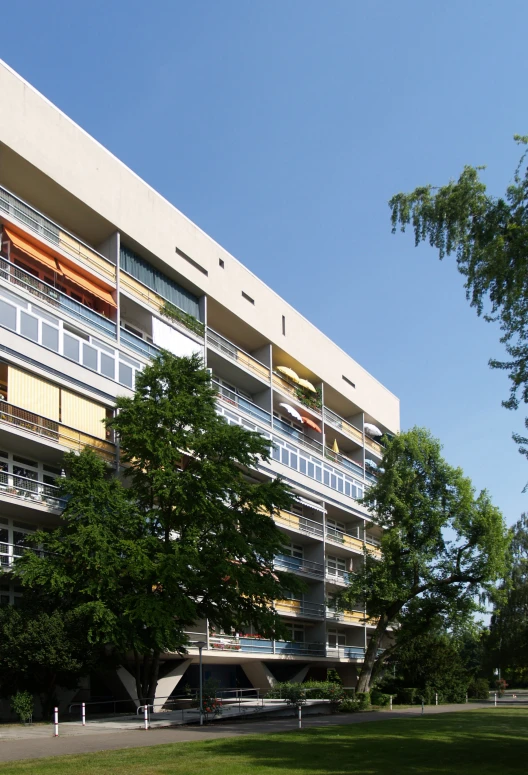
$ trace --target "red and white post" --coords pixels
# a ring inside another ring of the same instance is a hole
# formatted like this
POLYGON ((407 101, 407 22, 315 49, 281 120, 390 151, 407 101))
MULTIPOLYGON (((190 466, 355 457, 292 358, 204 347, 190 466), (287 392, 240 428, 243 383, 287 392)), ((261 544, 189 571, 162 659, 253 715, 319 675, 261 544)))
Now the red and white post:
POLYGON ((54 737, 58 737, 59 736, 58 727, 58 707, 54 707, 54 737))
POLYGON ((82 726, 85 726, 86 724, 86 706, 84 702, 81 705, 81 714, 82 726))

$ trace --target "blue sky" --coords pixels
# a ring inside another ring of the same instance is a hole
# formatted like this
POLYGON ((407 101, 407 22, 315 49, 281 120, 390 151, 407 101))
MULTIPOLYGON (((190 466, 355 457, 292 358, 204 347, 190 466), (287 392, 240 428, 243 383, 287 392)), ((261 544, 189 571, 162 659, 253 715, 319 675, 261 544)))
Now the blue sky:
POLYGON ((528 4, 514 0, 446 0, 442 3, 336 0, 227 0, 190 3, 179 0, 127 0, 27 1, 2 8, 2 58, 297 308, 401 398, 402 428, 424 424, 443 441, 446 458, 471 476, 477 488, 487 487, 511 524, 527 506, 522 489, 528 478, 528 466, 511 439, 511 431, 522 429, 523 411, 514 414, 500 407, 509 390, 506 375, 488 369, 488 358, 503 356, 497 328, 480 320, 469 306, 453 261, 439 262, 434 250, 414 247, 412 234, 391 236, 388 203, 391 194, 426 183, 440 184, 457 175, 464 164, 486 164, 485 181, 498 194, 509 184, 519 153, 511 138, 528 132, 525 90, 528 62, 525 52, 528 4))

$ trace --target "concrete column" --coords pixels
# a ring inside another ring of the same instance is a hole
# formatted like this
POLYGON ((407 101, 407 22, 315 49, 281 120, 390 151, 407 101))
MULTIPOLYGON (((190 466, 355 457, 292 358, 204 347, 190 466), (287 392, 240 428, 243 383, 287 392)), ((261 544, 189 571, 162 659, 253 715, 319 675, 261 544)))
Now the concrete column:
POLYGON ((244 663, 241 666, 254 688, 258 688, 265 692, 266 691, 274 686, 277 682, 275 678, 263 662, 255 660, 250 662, 244 663))
POLYGON ((160 711, 169 696, 170 696, 180 681, 193 659, 191 658, 179 663, 166 675, 158 680, 156 692, 156 696, 154 700, 154 712, 160 711), (157 700, 159 697, 159 703, 157 700))

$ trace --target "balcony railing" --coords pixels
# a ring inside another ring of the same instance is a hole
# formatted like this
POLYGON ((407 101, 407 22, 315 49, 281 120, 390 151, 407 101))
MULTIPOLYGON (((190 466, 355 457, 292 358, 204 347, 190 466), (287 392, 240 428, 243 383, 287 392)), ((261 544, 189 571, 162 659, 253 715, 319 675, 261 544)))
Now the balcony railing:
POLYGON ((311 401, 300 396, 295 386, 289 382, 277 373, 273 371, 272 376, 272 381, 273 387, 277 389, 284 394, 290 397, 310 410, 320 416, 321 416, 321 409, 313 405, 311 401))
POLYGON ((299 574, 320 578, 324 578, 324 565, 321 563, 299 558, 284 554, 279 554, 275 556, 275 567, 299 574))
POLYGON ((251 401, 220 384, 216 380, 212 380, 212 384, 217 391, 218 399, 228 406, 236 408, 242 412, 251 416, 255 419, 268 426, 271 426, 271 414, 251 401))
POLYGON ((309 450, 321 455, 323 454, 323 444, 315 439, 313 439, 305 434, 301 431, 291 426, 284 422, 279 418, 273 417, 273 428, 291 440, 309 450))
POLYGON ((227 358, 236 363, 244 368, 249 370, 268 383, 269 380, 269 368, 249 354, 239 348, 234 344, 210 328, 207 328, 207 345, 227 358))
POLYGON ((129 331, 122 326, 120 328, 120 342, 125 346, 131 349, 148 359, 154 359, 160 352, 159 348, 134 334, 129 331))
POLYGON ((286 615, 301 616, 313 618, 324 618, 325 605, 313 603, 296 599, 291 600, 279 600, 275 601, 275 607, 278 612, 286 615))
POLYGON ((95 250, 70 233, 60 229, 57 225, 4 188, 0 186, 0 209, 12 216, 38 236, 45 239, 53 245, 58 247, 77 261, 90 267, 111 281, 115 283, 116 273, 115 265, 95 250))
POLYGON ((288 656, 308 656, 323 657, 327 654, 323 643, 276 641, 252 637, 240 637, 241 650, 244 652, 263 654, 276 654, 288 656))
POLYGON ((327 606, 326 611, 326 617, 342 623, 359 624, 365 624, 365 614, 361 611, 338 611, 335 609, 327 606))
POLYGON ((284 510, 281 510, 274 515, 274 519, 277 523, 301 532, 318 537, 322 537, 324 532, 322 524, 310 519, 292 513, 284 510))
POLYGON ((115 463, 115 445, 110 441, 106 441, 64 425, 60 423, 40 416, 2 400, 0 400, 0 423, 5 423, 40 437, 77 451, 81 451, 86 446, 91 447, 109 462, 115 463))
POLYGON ((347 532, 344 532, 335 528, 326 526, 326 536, 327 540, 333 543, 343 545, 349 548, 363 552, 364 548, 364 544, 362 536, 362 532, 359 528, 351 529, 347 532))
POLYGON ((0 257, 0 279, 15 285, 53 308, 73 317, 85 325, 89 326, 110 337, 116 338, 116 324, 112 321, 81 303, 76 301, 52 286, 40 280, 31 274, 18 267, 3 257, 0 257))
POLYGON ((326 651, 327 657, 342 659, 364 659, 366 648, 358 646, 342 646, 334 647, 327 644, 326 651))
POLYGON ((365 438, 365 446, 373 452, 379 456, 382 457, 384 453, 384 449, 382 445, 366 435, 365 438))
POLYGON ((44 556, 46 552, 35 547, 29 547, 19 544, 4 543, 0 541, 0 569, 5 570, 11 568, 14 562, 17 558, 22 556, 25 552, 30 551, 35 553, 39 556, 44 556))
POLYGON ((325 458, 340 465, 345 468, 353 474, 361 479, 364 479, 364 469, 359 465, 341 453, 337 453, 328 447, 325 447, 324 454, 325 458))
POLYGON ((25 500, 34 503, 41 503, 55 509, 63 508, 66 504, 66 500, 58 496, 58 487, 47 483, 21 476, 5 471, 0 471, 0 495, 5 495, 25 500))
POLYGON ((357 428, 342 418, 331 410, 325 407, 324 410, 324 421, 342 432, 349 437, 361 444, 363 444, 363 433, 357 428))
POLYGON ((381 541, 372 534, 367 532, 365 536, 366 543, 374 547, 379 548, 381 547, 381 541))
POLYGON ((326 565, 325 570, 325 576, 328 581, 339 584, 345 584, 349 583, 350 577, 353 573, 350 571, 346 571, 339 568, 333 567, 326 565))

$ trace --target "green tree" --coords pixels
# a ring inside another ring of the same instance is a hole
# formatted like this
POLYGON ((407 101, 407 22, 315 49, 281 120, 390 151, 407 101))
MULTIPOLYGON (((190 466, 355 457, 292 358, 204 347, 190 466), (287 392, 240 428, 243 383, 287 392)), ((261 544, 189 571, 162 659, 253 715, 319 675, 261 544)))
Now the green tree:
POLYGON ((442 456, 440 443, 425 429, 416 428, 395 437, 387 443, 380 474, 363 499, 374 520, 383 530, 380 560, 367 553, 364 564, 351 579, 349 586, 338 598, 338 604, 348 607, 359 599, 365 599, 368 616, 378 620, 368 645, 356 690, 366 693, 383 663, 398 647, 398 633, 389 633, 395 644, 378 657, 378 652, 390 626, 396 624, 407 614, 407 620, 424 629, 435 616, 448 615, 457 609, 470 611, 475 596, 491 585, 503 572, 508 544, 508 536, 501 513, 491 502, 485 490, 476 497, 469 479, 463 476, 462 471, 449 466, 442 456))
MULTIPOLYGON (((490 366, 507 371, 511 383, 510 398, 502 404, 508 408, 516 409, 520 402, 528 403, 528 169, 523 169, 524 153, 504 197, 495 197, 490 195, 480 177, 481 167, 465 166, 458 179, 440 187, 422 186, 409 193, 397 193, 390 201, 393 233, 399 226, 403 232, 410 223, 414 231, 416 245, 426 242, 438 250, 440 259, 455 254, 459 272, 464 276, 467 298, 480 316, 483 312, 486 320, 498 320, 503 334, 502 339, 509 357, 508 361, 490 360, 490 366)), ((521 445, 520 452, 528 456, 528 437, 513 433, 514 440, 521 445)), ((515 136, 515 140, 522 145, 528 144, 528 137, 515 136)), ((528 430, 528 417, 524 423, 528 430)))
POLYGON ((57 688, 76 689, 81 677, 88 674, 95 663, 101 659, 101 653, 89 644, 86 634, 86 622, 77 613, 60 608, 50 609, 48 600, 31 595, 23 599, 21 606, 7 606, 0 608, 0 693, 4 698, 25 691, 40 697, 44 719, 49 718, 56 699, 57 688))
POLYGON ((491 670, 500 668, 502 677, 507 677, 510 684, 528 681, 528 514, 523 514, 520 519, 512 528, 511 561, 503 583, 494 596, 493 614, 491 619, 489 639, 487 645, 491 670))
POLYGON ((138 697, 145 700, 154 698, 162 652, 184 651, 188 641, 185 630, 205 616, 227 631, 245 629, 252 624, 267 637, 283 634, 281 622, 273 607, 273 601, 302 588, 293 575, 274 570, 274 556, 282 550, 284 538, 271 517, 273 510, 290 506, 291 496, 282 480, 260 481, 250 472, 269 457, 269 441, 239 426, 231 426, 216 413, 215 395, 208 375, 198 358, 177 358, 164 351, 137 378, 135 397, 118 399, 119 414, 111 424, 119 438, 128 488, 109 474, 101 460, 89 451, 68 457, 69 476, 61 486, 69 499, 59 528, 51 534, 38 534, 34 540, 50 553, 43 556, 27 553, 17 566, 17 572, 25 586, 47 588, 60 595, 69 594, 72 607, 91 617, 90 637, 96 641, 113 644, 123 656, 132 652, 138 697))

